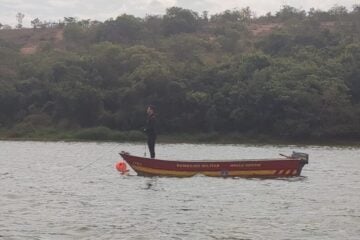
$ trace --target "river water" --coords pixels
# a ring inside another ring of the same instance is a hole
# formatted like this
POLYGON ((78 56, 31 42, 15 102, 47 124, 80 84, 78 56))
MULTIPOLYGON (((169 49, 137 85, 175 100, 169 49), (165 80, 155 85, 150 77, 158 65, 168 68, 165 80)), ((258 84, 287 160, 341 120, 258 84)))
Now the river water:
POLYGON ((301 177, 286 179, 272 179, 265 180, 255 179, 195 177, 182 179, 174 178, 151 178, 139 177, 132 171, 129 176, 122 176, 115 170, 114 165, 120 158, 117 152, 125 150, 135 155, 144 155, 144 144, 39 142, 22 142, 0 141, 0 239, 57 239, 61 240, 72 239, 271 239, 360 239, 360 148, 344 147, 302 146, 207 145, 193 144, 158 144, 157 149, 157 157, 165 159, 224 159, 277 157, 279 153, 289 154, 294 150, 310 153, 310 163, 304 167, 301 177))

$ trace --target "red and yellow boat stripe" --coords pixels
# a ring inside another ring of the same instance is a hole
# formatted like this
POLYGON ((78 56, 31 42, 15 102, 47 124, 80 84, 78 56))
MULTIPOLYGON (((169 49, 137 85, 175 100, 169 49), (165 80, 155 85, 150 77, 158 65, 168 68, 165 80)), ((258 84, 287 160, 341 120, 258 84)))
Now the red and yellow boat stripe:
POLYGON ((201 174, 207 176, 212 176, 216 177, 223 176, 241 176, 255 176, 253 177, 260 176, 270 176, 268 177, 275 176, 273 177, 280 176, 294 176, 298 173, 296 169, 269 170, 232 170, 224 172, 218 171, 183 171, 171 170, 159 169, 141 166, 131 166, 137 172, 148 175, 160 175, 164 176, 185 177, 189 177, 193 176, 197 174, 201 174))
POLYGON ((290 176, 296 176, 298 174, 298 170, 296 169, 280 169, 282 170, 277 170, 275 173, 275 175, 290 176))

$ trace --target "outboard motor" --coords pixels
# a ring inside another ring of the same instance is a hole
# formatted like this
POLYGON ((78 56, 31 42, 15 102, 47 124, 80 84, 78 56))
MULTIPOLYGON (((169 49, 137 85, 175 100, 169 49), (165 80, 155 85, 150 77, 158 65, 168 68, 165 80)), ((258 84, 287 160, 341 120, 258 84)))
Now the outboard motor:
POLYGON ((300 159, 304 164, 308 164, 309 156, 310 155, 306 153, 296 152, 294 150, 291 156, 293 158, 300 159))

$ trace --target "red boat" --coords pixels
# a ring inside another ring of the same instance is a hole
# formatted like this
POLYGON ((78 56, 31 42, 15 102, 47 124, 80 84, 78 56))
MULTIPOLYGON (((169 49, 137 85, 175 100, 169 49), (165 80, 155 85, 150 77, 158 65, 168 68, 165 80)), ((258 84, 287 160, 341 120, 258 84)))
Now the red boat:
POLYGON ((286 156, 281 154, 282 158, 270 159, 258 159, 236 160, 231 160, 221 161, 217 160, 195 161, 187 161, 161 160, 135 156, 123 151, 120 154, 122 157, 138 175, 145 176, 156 176, 179 177, 190 177, 198 174, 207 176, 218 177, 247 177, 266 178, 289 177, 300 176, 303 166, 308 163, 308 154, 295 152, 290 156, 286 156))

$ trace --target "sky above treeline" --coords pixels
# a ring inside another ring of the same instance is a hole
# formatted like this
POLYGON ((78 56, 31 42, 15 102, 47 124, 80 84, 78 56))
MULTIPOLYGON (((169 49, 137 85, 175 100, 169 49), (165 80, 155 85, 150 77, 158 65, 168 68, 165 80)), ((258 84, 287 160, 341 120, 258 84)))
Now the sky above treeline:
POLYGON ((345 6, 348 10, 352 10, 353 5, 360 4, 360 0, 323 0, 319 1, 303 0, 302 1, 296 0, 0 0, 0 23, 15 26, 17 22, 15 17, 18 12, 25 14, 23 22, 23 26, 30 26, 30 21, 35 18, 48 21, 56 21, 61 20, 65 17, 75 17, 79 19, 88 19, 104 21, 110 18, 114 18, 124 13, 142 17, 149 15, 155 15, 164 14, 166 9, 170 7, 175 6, 191 9, 200 13, 207 10, 210 14, 219 13, 225 10, 237 8, 238 9, 249 7, 258 16, 263 15, 269 12, 275 13, 280 10, 282 6, 289 5, 298 9, 307 11, 311 8, 324 10, 328 10, 335 6, 345 6))

